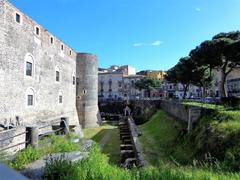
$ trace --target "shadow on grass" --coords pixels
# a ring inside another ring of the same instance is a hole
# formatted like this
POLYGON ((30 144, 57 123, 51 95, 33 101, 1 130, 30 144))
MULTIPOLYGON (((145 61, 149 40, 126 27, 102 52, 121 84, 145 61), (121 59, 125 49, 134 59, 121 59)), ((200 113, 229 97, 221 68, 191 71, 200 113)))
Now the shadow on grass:
POLYGON ((108 156, 109 158, 109 162, 116 165, 119 165, 120 157, 120 148, 119 131, 117 127, 116 128, 108 129, 104 129, 100 130, 97 134, 92 137, 92 141, 93 140, 98 143, 101 143, 102 148, 102 152, 108 156))

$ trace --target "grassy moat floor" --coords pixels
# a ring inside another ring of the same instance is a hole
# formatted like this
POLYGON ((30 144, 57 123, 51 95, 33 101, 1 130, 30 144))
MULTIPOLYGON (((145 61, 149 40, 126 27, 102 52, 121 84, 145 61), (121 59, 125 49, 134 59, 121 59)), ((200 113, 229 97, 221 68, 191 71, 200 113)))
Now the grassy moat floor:
POLYGON ((116 122, 112 122, 114 123, 106 123, 96 128, 92 128, 84 129, 84 137, 87 139, 91 139, 93 140, 99 144, 101 148, 103 153, 106 154, 109 158, 109 162, 113 164, 118 165, 119 164, 120 154, 120 148, 119 131, 116 122))
POLYGON ((177 149, 172 149, 177 147, 175 146, 176 140, 179 134, 179 131, 184 127, 179 123, 172 117, 163 111, 159 110, 156 114, 153 115, 149 121, 139 127, 139 129, 142 133, 142 136, 140 137, 140 141, 142 145, 143 152, 148 163, 153 166, 157 166, 161 163, 166 163, 173 162, 176 157, 178 161, 188 161, 192 156, 191 148, 187 145, 182 144, 182 146, 177 149))

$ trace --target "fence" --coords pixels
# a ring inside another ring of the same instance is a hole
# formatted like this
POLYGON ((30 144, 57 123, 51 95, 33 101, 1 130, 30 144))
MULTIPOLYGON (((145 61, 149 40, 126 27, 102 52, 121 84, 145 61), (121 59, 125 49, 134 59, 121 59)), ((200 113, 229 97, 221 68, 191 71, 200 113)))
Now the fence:
POLYGON ((23 127, 17 127, 13 129, 1 132, 0 135, 0 153, 3 153, 14 154, 20 150, 24 149, 25 148, 29 145, 37 149, 39 140, 49 135, 54 134, 68 134, 69 132, 69 122, 68 118, 64 117, 65 118, 61 118, 53 120, 49 123, 45 125, 41 126, 35 125, 23 127), (50 126, 51 131, 44 132, 43 129, 49 128, 50 126))

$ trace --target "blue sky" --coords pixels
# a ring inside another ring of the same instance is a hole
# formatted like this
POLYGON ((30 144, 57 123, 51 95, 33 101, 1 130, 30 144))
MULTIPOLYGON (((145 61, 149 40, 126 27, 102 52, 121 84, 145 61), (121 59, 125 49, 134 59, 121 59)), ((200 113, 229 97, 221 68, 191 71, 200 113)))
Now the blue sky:
POLYGON ((158 70, 167 70, 176 64, 179 58, 188 55, 189 51, 206 39, 210 39, 214 35, 220 32, 226 32, 236 30, 240 30, 240 0, 11 0, 12 3, 25 13, 73 48, 80 52, 90 52, 96 54, 99 59, 99 66, 103 67, 107 67, 113 64, 122 65, 129 64, 137 68, 137 70, 149 69, 158 70))

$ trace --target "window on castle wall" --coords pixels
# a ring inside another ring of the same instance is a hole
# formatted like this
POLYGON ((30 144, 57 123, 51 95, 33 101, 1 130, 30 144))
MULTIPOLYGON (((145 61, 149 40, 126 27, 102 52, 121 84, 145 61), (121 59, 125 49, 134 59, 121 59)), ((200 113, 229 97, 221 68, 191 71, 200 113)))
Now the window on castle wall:
POLYGON ((64 46, 62 44, 61 46, 61 50, 63 51, 64 50, 64 46))
POLYGON ((56 71, 56 81, 59 82, 60 80, 60 75, 59 71, 56 71))
POLYGON ((32 76, 33 74, 33 64, 30 62, 26 62, 26 75, 28 76, 32 76))
POLYGON ((21 22, 21 15, 17 13, 16 12, 15 18, 16 22, 20 24, 21 22))
POLYGON ((53 44, 53 40, 54 41, 52 36, 50 39, 50 43, 53 44))
POLYGON ((120 89, 122 86, 122 84, 119 80, 118 85, 120 89))
POLYGON ((62 104, 63 100, 63 96, 61 95, 59 95, 59 104, 62 104))
POLYGON ((70 49, 69 55, 71 56, 72 55, 72 51, 70 49))
POLYGON ((27 106, 34 106, 35 105, 34 94, 34 90, 32 88, 28 88, 26 92, 26 102, 27 106))
POLYGON ((75 76, 73 76, 73 85, 75 85, 75 76))
POLYGON ((27 98, 27 105, 29 106, 33 106, 33 95, 28 95, 27 98))
POLYGON ((35 34, 39 36, 40 35, 40 31, 39 27, 36 27, 35 30, 35 34))

